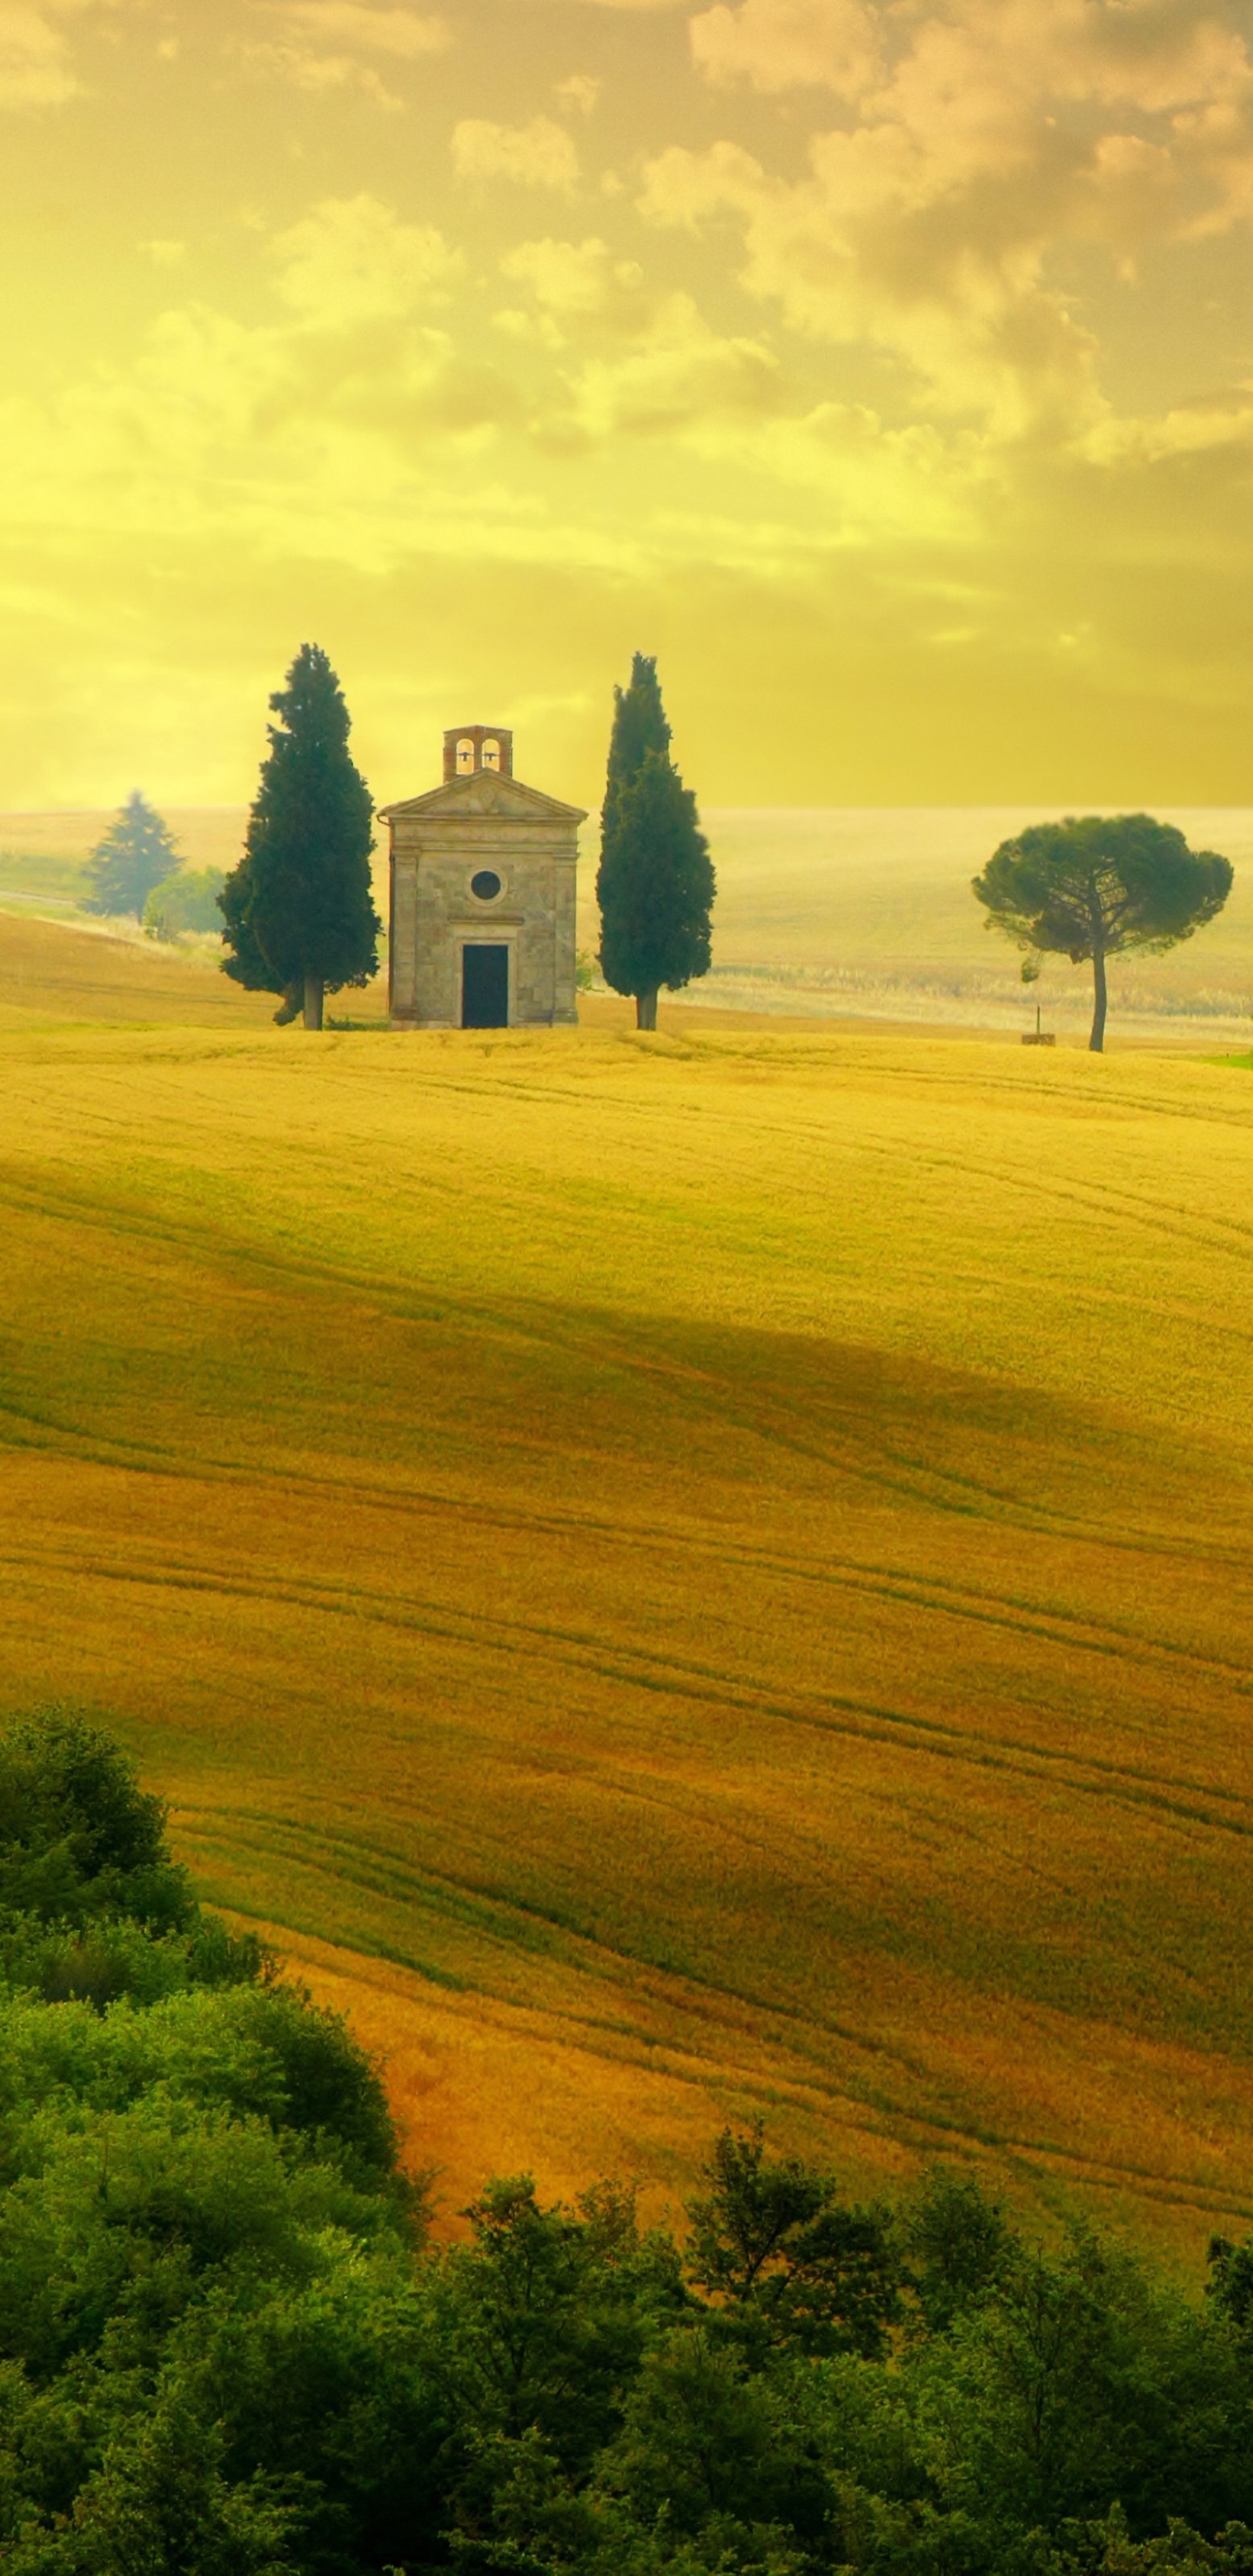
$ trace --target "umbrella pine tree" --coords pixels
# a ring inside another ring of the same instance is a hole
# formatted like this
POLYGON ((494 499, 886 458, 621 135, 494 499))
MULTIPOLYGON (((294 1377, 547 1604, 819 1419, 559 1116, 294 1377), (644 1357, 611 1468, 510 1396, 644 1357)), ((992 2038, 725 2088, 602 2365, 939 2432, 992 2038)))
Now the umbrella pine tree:
POLYGON ((999 847, 971 888, 989 915, 986 926, 1000 929, 1026 952, 1063 953, 1075 964, 1091 960, 1094 974, 1094 1011, 1089 1049, 1103 1052, 1107 1009, 1107 959, 1131 949, 1164 952, 1216 916, 1225 902, 1234 877, 1230 862, 1215 852, 1192 852, 1181 831, 1141 813, 1110 818, 1093 816, 1031 826, 999 847))

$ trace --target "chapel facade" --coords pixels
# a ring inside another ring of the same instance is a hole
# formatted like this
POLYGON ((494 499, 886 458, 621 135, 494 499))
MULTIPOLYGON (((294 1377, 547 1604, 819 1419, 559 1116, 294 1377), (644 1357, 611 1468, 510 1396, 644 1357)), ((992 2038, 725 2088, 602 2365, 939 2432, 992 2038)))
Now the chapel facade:
POLYGON ((579 828, 587 814, 525 785, 513 776, 513 735, 507 728, 467 725, 445 734, 443 784, 419 797, 384 810, 380 817, 390 828, 389 994, 392 1023, 398 1026, 483 1028, 576 1023, 576 887, 579 828))

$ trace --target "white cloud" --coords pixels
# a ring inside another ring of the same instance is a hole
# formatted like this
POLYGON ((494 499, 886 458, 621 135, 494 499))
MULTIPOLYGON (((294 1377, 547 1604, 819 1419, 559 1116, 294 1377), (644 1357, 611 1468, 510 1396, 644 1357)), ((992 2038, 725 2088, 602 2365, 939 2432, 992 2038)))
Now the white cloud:
POLYGON ((0 105, 12 107, 58 105, 75 96, 81 87, 73 68, 69 46, 63 31, 53 26, 43 12, 34 8, 6 7, 0 10, 0 105))
POLYGON ((848 344, 866 341, 907 364, 933 404, 979 416, 1003 437, 1051 422, 1055 433, 1084 435, 1102 415, 1093 341, 1058 282, 1057 253, 1100 255, 1126 276, 1144 245, 1223 228, 1253 213, 1253 55, 1224 0, 933 0, 920 12, 859 0, 722 0, 692 21, 695 57, 711 81, 748 80, 764 92, 802 83, 838 90, 856 114, 812 139, 807 177, 781 180, 728 141, 700 154, 673 148, 650 165, 641 209, 651 220, 695 227, 720 214, 743 227, 748 290, 776 302, 793 327, 848 344))
POLYGON ((271 243, 279 295, 295 313, 325 329, 406 316, 423 305, 444 300, 461 267, 460 257, 434 228, 404 224, 380 201, 364 193, 350 199, 326 200, 271 243))
POLYGON ((231 53, 255 72, 281 79, 313 96, 355 88, 366 92, 379 106, 396 112, 404 100, 388 86, 370 57, 378 56, 390 67, 411 63, 445 49, 452 39, 444 19, 402 7, 368 5, 370 0, 268 0, 263 22, 271 32, 259 37, 234 37, 228 46, 231 53))
POLYGON ((862 95, 882 61, 881 27, 875 11, 858 0, 742 0, 742 6, 717 5, 701 13, 691 22, 691 42, 696 65, 713 81, 724 85, 740 79, 768 93, 806 85, 826 86, 849 98, 862 95))
POLYGON ((574 74, 556 84, 554 94, 562 105, 570 111, 588 115, 593 113, 602 95, 604 84, 599 78, 585 74, 574 74))
MULTIPOLYGON (((113 9, 121 0, 0 0, 0 107, 22 108, 60 105, 81 93, 83 85, 76 70, 70 40, 63 22, 96 9, 113 9)), ((133 5, 144 6, 144 0, 133 0, 133 5)))
POLYGON ((602 240, 592 237, 577 243, 549 238, 524 242, 503 258, 501 268, 503 275, 528 287, 542 313, 563 322, 592 318, 621 327, 638 327, 647 311, 643 298, 643 272, 638 263, 616 259, 602 240))
POLYGON ((524 127, 510 128, 485 120, 467 120, 457 125, 452 138, 453 161, 457 176, 463 179, 503 178, 564 193, 572 192, 580 176, 579 157, 569 133, 550 120, 539 115, 524 127))
POLYGON ((412 61, 445 50, 452 38, 443 18, 423 15, 407 7, 367 5, 367 0, 285 0, 275 13, 294 37, 307 39, 316 46, 371 52, 399 61, 412 61))
POLYGON ((497 314, 496 321, 511 336, 556 351, 577 350, 575 363, 564 363, 549 377, 532 422, 542 442, 603 442, 621 430, 632 436, 683 435, 726 417, 755 417, 778 407, 779 368, 775 355, 758 340, 716 333, 688 293, 651 291, 639 263, 621 259, 597 236, 576 242, 548 237, 521 243, 501 260, 501 272, 529 295, 529 304, 497 314))
POLYGON ((711 427, 728 416, 754 419, 779 407, 778 360, 766 346, 745 336, 723 336, 711 328, 690 296, 677 292, 658 301, 646 332, 624 353, 590 355, 568 381, 553 407, 553 424, 599 442, 622 432, 635 437, 706 437, 711 427))

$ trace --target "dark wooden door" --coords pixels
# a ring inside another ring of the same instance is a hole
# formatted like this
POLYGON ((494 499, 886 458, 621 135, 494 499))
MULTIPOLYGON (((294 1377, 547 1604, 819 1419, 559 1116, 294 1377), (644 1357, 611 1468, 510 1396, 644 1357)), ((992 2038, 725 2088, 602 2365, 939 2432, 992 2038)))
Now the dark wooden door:
POLYGON ((462 1026, 468 1028, 507 1027, 509 1020, 509 951, 506 944, 467 944, 463 947, 462 1026))

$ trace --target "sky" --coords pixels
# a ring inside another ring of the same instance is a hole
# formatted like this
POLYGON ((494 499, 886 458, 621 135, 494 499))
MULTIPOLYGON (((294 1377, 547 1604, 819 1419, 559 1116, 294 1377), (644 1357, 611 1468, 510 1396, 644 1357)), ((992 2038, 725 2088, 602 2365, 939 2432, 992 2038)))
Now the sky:
POLYGON ((597 802, 613 696, 637 649, 657 654, 683 774, 709 805, 1253 802, 1253 0, 429 0, 0 0, 0 808, 116 803, 137 784, 160 802, 236 802, 252 795, 271 693, 304 640, 326 647, 346 688, 358 757, 381 804, 434 783, 445 725, 512 723, 519 774, 559 795, 597 802))

